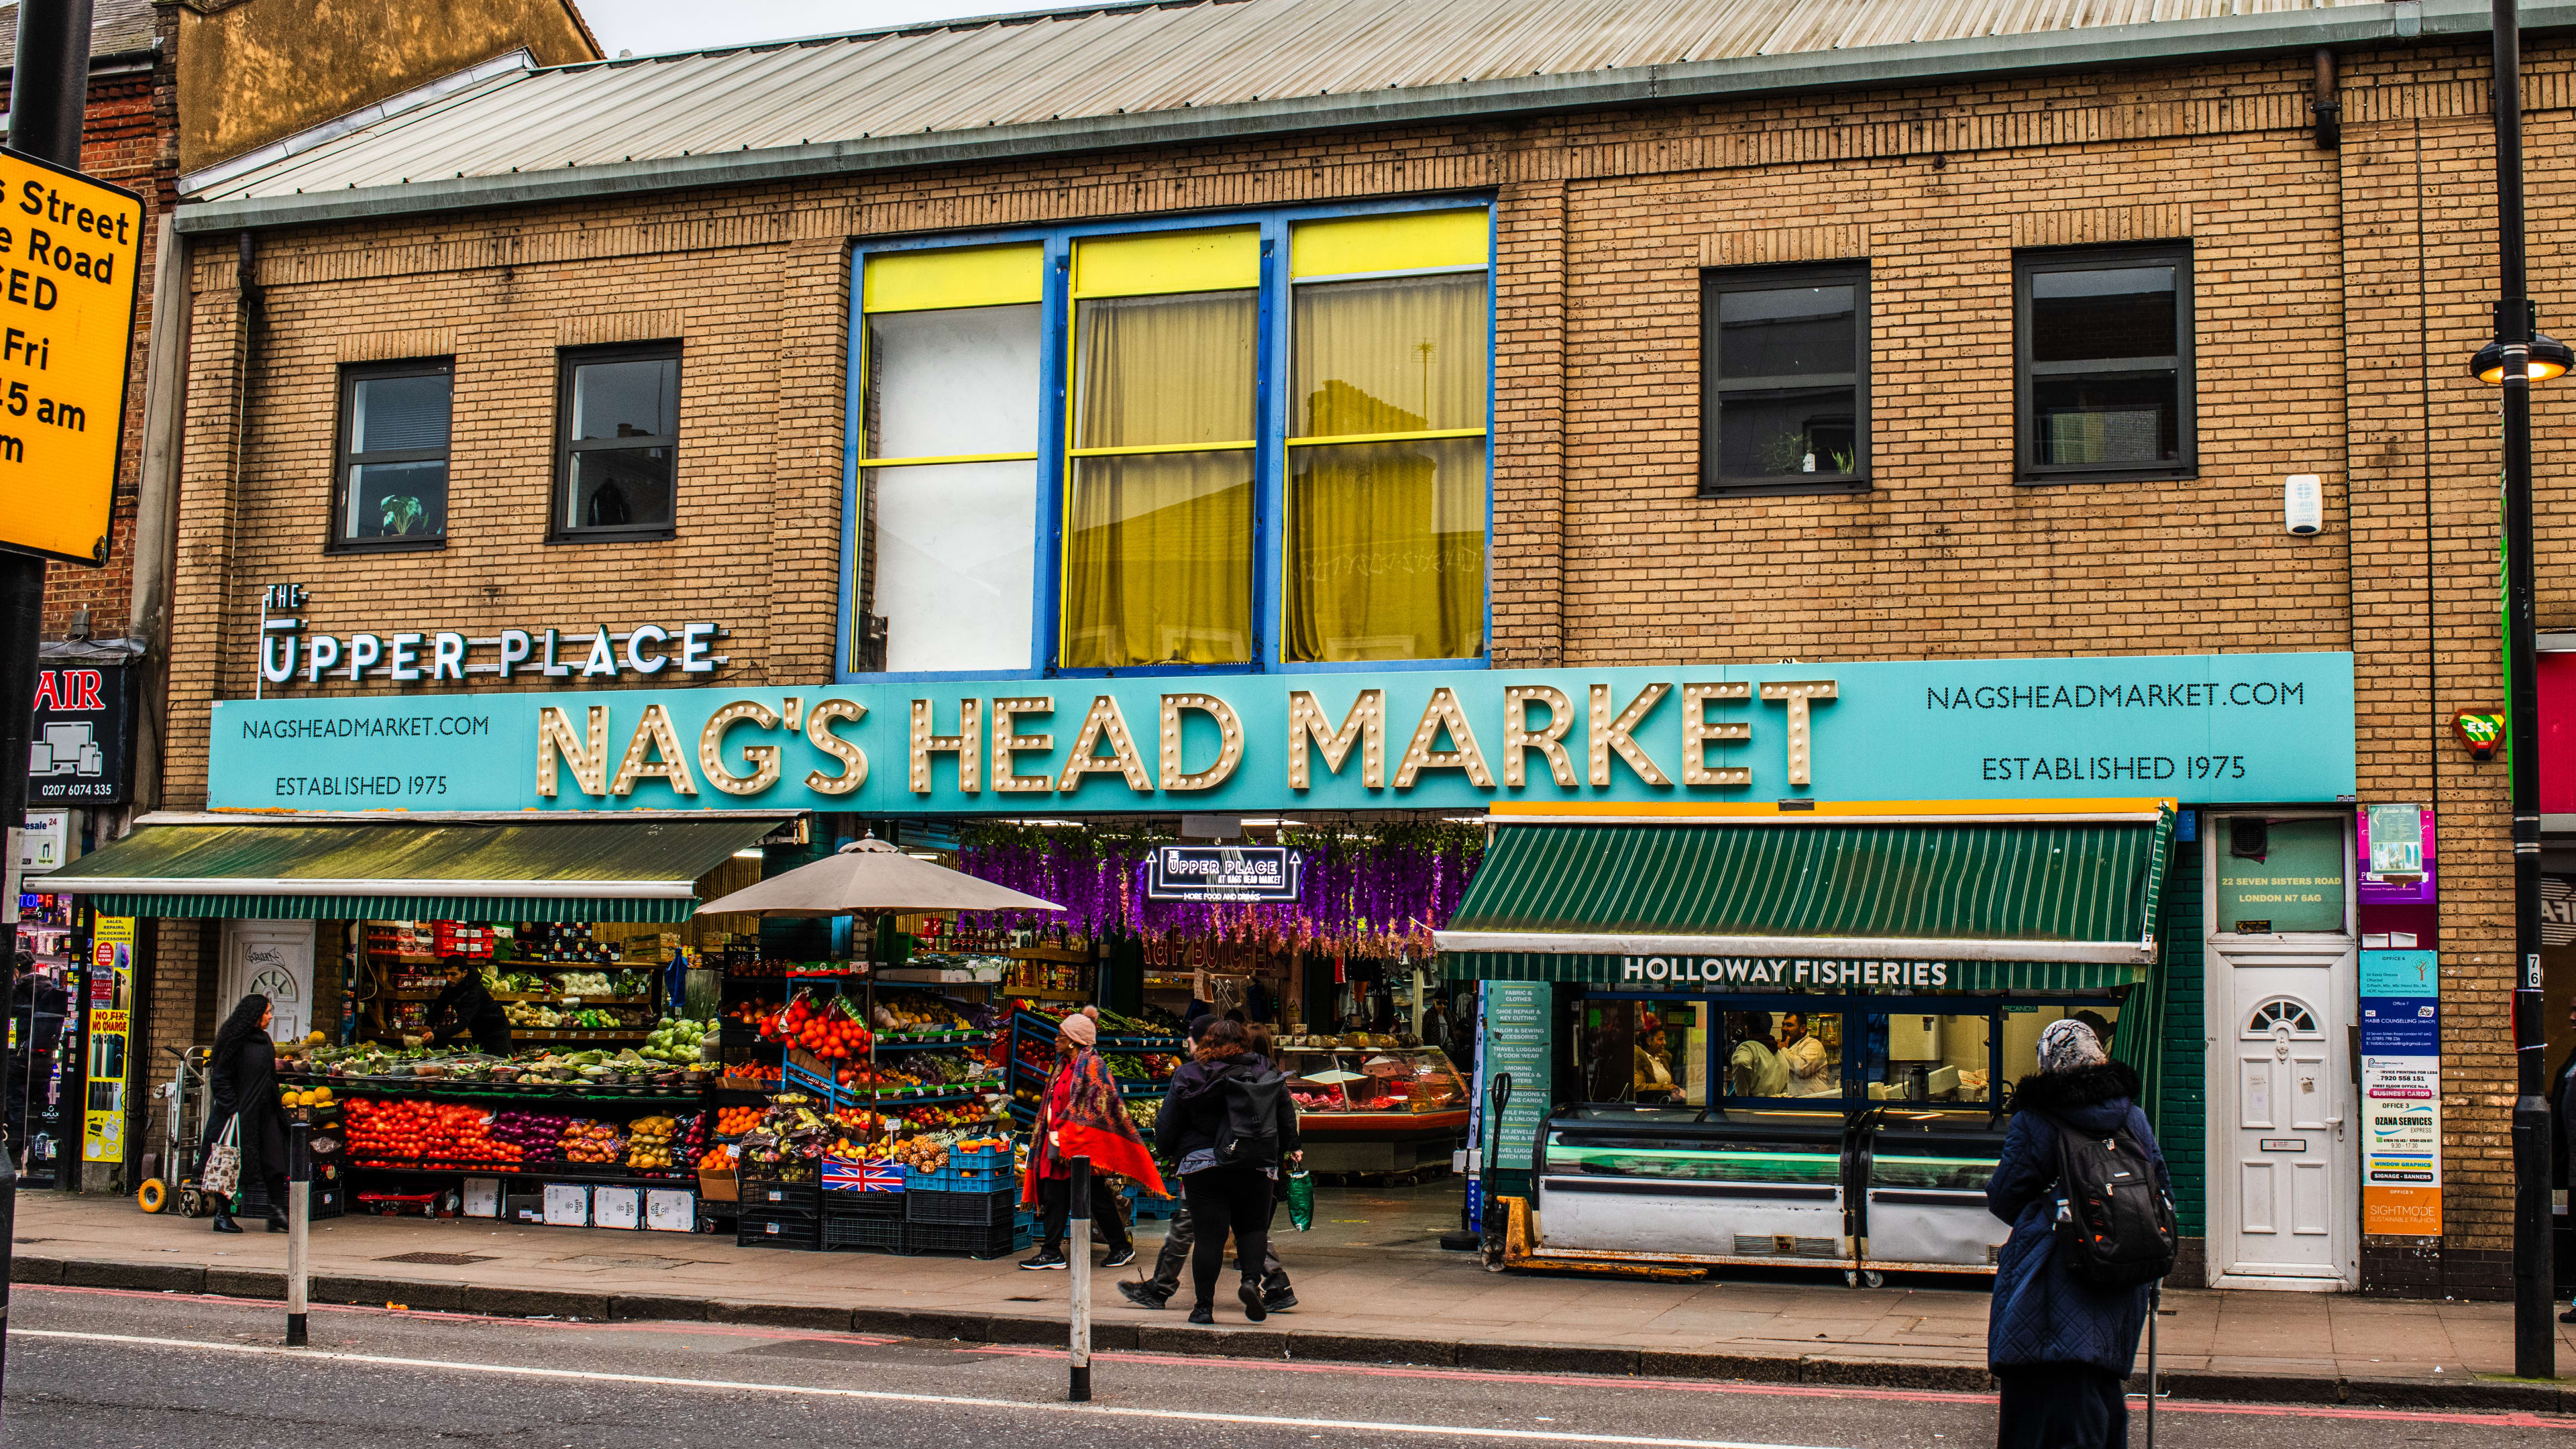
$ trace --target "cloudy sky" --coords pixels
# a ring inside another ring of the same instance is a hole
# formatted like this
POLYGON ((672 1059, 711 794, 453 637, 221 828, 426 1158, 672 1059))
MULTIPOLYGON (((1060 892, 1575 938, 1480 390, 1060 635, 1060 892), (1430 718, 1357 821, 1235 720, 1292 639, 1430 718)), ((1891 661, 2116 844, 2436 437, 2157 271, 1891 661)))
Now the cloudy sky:
POLYGON ((575 0, 608 55, 628 49, 637 55, 849 31, 956 17, 1065 7, 1042 0, 575 0))

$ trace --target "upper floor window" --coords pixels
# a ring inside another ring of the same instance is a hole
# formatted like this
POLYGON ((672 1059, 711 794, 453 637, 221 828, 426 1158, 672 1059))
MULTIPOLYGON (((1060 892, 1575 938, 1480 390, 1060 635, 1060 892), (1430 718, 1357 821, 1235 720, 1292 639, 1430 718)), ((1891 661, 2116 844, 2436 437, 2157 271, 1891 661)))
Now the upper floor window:
POLYGON ((447 529, 452 365, 446 358, 344 367, 340 381, 340 455, 336 478, 333 541, 338 546, 434 546, 442 542, 447 529))
POLYGON ((864 605, 849 665, 852 670, 1024 670, 1030 667, 1035 600, 1043 247, 1034 244, 903 252, 871 258, 864 276, 861 357, 863 412, 854 425, 861 458, 854 595, 864 605))
POLYGON ((1067 230, 1026 242, 874 252, 862 261, 847 667, 854 672, 1278 667, 1354 661, 1475 658, 1484 652, 1488 357, 1487 215, 1481 208, 1308 218, 1275 216, 1194 230, 1067 230))
POLYGON ((1288 413, 1283 657, 1298 662, 1465 658, 1484 652, 1489 320, 1485 214, 1479 210, 1305 223, 1291 231, 1293 298, 1288 413))
POLYGON ((2062 250, 2022 253, 2015 261, 2019 473, 2026 480, 2093 477, 2168 477, 2188 473, 2196 466, 2189 248, 2184 243, 2158 246, 2062 250))
POLYGON ((1751 267, 1711 271, 1704 276, 1703 317, 1704 416, 1703 495, 1857 491, 1868 486, 1868 266, 1855 263, 1816 267, 1751 267))
POLYGON ((556 538, 667 537, 674 530, 676 515, 676 461, 681 345, 671 342, 567 351, 561 355, 558 402, 556 538))

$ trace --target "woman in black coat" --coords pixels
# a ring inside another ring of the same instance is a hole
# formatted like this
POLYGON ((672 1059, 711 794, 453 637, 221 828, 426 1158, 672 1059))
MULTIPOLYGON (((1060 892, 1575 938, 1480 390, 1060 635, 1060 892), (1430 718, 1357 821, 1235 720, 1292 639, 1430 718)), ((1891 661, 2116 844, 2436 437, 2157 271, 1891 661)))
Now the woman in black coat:
POLYGON ((1156 1121, 1156 1150, 1175 1164, 1196 1233, 1192 1261, 1195 1296, 1190 1323, 1213 1323, 1213 1297, 1231 1233, 1243 1275, 1238 1294, 1248 1321, 1261 1322, 1267 1313, 1262 1283, 1274 1189, 1282 1164, 1294 1160, 1301 1150, 1294 1103, 1281 1088, 1275 1125, 1275 1154, 1266 1161, 1220 1162, 1217 1150, 1228 1116, 1226 1085, 1233 1081, 1254 1082, 1273 1074, 1269 1061, 1252 1049, 1252 1037, 1243 1024, 1223 1019, 1208 1027, 1191 1060, 1174 1075, 1156 1121))
MULTIPOLYGON (((210 1151, 236 1116, 241 1124, 238 1141, 242 1184, 258 1179, 266 1184, 269 1205, 268 1226, 271 1232, 288 1231, 285 1209, 286 1127, 279 1105, 274 1046, 268 1034, 272 1008, 266 996, 253 992, 240 1001, 219 1029, 208 1057, 208 1081, 211 1109, 203 1146, 210 1151)), ((239 1233, 228 1198, 215 1198, 213 1232, 239 1233)))
POLYGON ((2089 1027, 2071 1018, 2048 1025, 2039 1041, 2040 1072, 2022 1079, 2012 1096, 2012 1121, 1986 1194, 1991 1212, 2014 1227, 2000 1253, 1989 1323, 1989 1363, 2001 1386, 1998 1443, 2001 1449, 2122 1449, 2128 1442, 2124 1387, 2149 1310, 2149 1288, 2104 1288, 2078 1277, 2063 1259, 2054 1228, 2059 1176, 2058 1129, 2061 1124, 2091 1137, 2126 1134, 2150 1159, 2159 1190, 2171 1196, 2170 1175, 2156 1138, 2136 1101, 2141 1086, 2134 1070, 2107 1057, 2089 1027))

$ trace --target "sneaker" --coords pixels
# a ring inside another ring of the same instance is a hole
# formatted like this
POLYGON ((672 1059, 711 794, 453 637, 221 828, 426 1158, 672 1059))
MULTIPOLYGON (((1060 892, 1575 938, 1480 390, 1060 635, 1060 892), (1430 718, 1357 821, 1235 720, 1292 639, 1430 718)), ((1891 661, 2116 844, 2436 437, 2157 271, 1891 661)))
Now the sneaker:
POLYGON ((2559 1321, 2563 1323, 2576 1324, 2576 1306, 2572 1306, 2559 1315, 2559 1321))
POLYGON ((1133 1262, 1136 1256, 1134 1248, 1130 1245, 1112 1250, 1104 1261, 1102 1267, 1114 1269, 1125 1266, 1133 1262))
POLYGON ((1213 1325, 1214 1321, 1212 1306, 1205 1302, 1199 1302, 1193 1307, 1188 1316, 1188 1322, 1199 1325, 1213 1325))
POLYGON ((1292 1290, 1282 1290, 1265 1296, 1261 1305, 1267 1312, 1276 1313, 1295 1308, 1299 1302, 1292 1290))
POLYGON ((1126 1300, 1137 1307, 1150 1310, 1162 1310, 1167 1306, 1168 1298, 1155 1292, 1150 1284, 1130 1281, 1120 1281, 1117 1285, 1119 1291, 1126 1300))
POLYGON ((1017 1265, 1024 1270, 1062 1270, 1068 1268, 1067 1260, 1060 1252, 1042 1249, 1039 1253, 1017 1265))
POLYGON ((1257 1323, 1266 1319, 1266 1309, 1262 1292, 1257 1282, 1246 1278, 1239 1284, 1238 1297, 1243 1306, 1246 1320, 1257 1323))

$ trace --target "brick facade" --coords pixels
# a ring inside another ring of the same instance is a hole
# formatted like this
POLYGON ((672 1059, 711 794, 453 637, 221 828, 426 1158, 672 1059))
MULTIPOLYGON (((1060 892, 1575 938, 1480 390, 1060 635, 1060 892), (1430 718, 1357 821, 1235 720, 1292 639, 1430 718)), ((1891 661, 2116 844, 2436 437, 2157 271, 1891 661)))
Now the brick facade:
MULTIPOLYGON (((2342 148, 2314 144, 2304 56, 1192 147, 304 228, 261 236, 248 299, 231 237, 197 239, 172 693, 170 804, 202 800, 209 703, 251 692, 253 591, 272 580, 304 582, 321 632, 645 619, 675 600, 725 601, 741 683, 819 682, 833 670, 850 238, 1342 199, 1456 193, 1497 199, 1492 659, 1509 666, 2351 649, 2358 655, 2361 798, 2430 800, 2439 812, 2448 1057, 2446 1240, 2468 1292, 2508 1248, 2510 887, 2503 764, 2475 765, 2446 738, 2451 711, 2498 704, 2495 396, 2463 375, 2490 315, 2492 158, 2482 46, 2425 45, 2345 56, 2342 148), (2012 479, 2012 258, 2016 247, 2173 238, 2194 248, 2199 469, 2187 480, 2018 486, 2012 479), (1850 497, 1699 498, 1699 276, 1706 265, 1857 257, 1872 264, 1874 486, 1850 497), (547 543, 556 348, 647 336, 685 341, 679 536, 666 542, 547 543), (433 553, 326 553, 338 363, 445 352, 458 358, 449 543, 433 553), (2326 531, 2294 539, 2281 526, 2283 476, 2324 476, 2326 531)), ((2549 41, 2527 56, 2534 292, 2568 298, 2576 157, 2576 46, 2549 41)), ((2567 405, 2540 394, 2542 627, 2576 628, 2576 590, 2558 582, 2576 550, 2567 405)))

